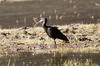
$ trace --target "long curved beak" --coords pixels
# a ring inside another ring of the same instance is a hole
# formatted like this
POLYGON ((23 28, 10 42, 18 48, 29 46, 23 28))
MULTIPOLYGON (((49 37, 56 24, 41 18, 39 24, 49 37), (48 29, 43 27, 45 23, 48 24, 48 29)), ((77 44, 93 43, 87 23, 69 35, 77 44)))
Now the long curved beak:
POLYGON ((42 23, 41 19, 40 21, 38 21, 34 26, 34 28, 37 24, 42 23))

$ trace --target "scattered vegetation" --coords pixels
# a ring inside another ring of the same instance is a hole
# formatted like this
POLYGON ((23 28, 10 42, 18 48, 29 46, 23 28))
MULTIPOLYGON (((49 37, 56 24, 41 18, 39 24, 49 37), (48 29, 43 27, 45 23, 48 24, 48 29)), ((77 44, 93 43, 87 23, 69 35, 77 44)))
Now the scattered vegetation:
MULTIPOLYGON (((0 53, 4 53, 6 55, 1 54, 0 57, 7 55, 7 57, 9 57, 9 52, 10 53, 13 53, 18 52, 17 56, 14 56, 14 58, 8 58, 7 58, 8 60, 4 62, 9 66, 12 65, 17 65, 17 64, 21 57, 24 56, 22 57, 26 56, 25 57, 33 59, 33 61, 32 61, 27 64, 25 64, 29 62, 26 62, 22 62, 22 66, 23 64, 24 63, 24 65, 30 65, 30 63, 33 65, 38 65, 38 60, 35 60, 34 62, 35 57, 34 56, 43 58, 39 60, 41 61, 45 61, 45 64, 43 65, 49 65, 53 63, 53 66, 57 65, 72 66, 97 66, 100 64, 97 62, 95 63, 93 60, 93 58, 100 56, 99 54, 100 52, 100 24, 70 24, 72 25, 68 25, 56 26, 67 36, 69 37, 70 43, 65 43, 64 41, 57 39, 57 44, 58 48, 56 49, 53 48, 53 40, 48 37, 44 31, 42 27, 34 27, 36 28, 30 27, 25 27, 9 29, 0 29, 0 53), (26 52, 30 52, 32 56, 29 57, 26 55, 30 53, 24 54, 22 53, 22 56, 21 56, 19 56, 20 54, 20 52, 26 52), (12 60, 15 63, 11 64, 12 60), (41 57, 43 56, 45 56, 46 57, 41 57), (83 58, 83 60, 80 59, 83 58)), ((43 64, 43 62, 39 63, 42 64, 43 64)), ((98 61, 99 60, 94 60, 97 61, 98 61)), ((2 60, 1 63, 3 62, 2 60)), ((12 57, 11 54, 10 55, 12 57)), ((25 61, 24 59, 23 61, 25 61)), ((19 65, 21 65, 20 63, 19 65)))
MULTIPOLYGON (((39 27, 31 28, 33 27, 20 27, 22 28, 6 29, 0 29, 0 47, 2 48, 1 51, 3 50, 4 51, 20 51, 18 50, 25 51, 29 51, 31 48, 31 50, 36 49, 41 49, 52 48, 53 46, 53 40, 48 37, 44 31, 43 28, 39 27)), ((59 27, 59 31, 60 29, 67 37, 68 35, 68 37, 70 41, 70 43, 66 43, 61 40, 57 39, 57 41, 58 47, 77 48, 93 47, 99 47, 100 43, 99 45, 100 41, 100 26, 99 26, 100 24, 70 24, 72 25, 67 25, 57 26, 59 27)))

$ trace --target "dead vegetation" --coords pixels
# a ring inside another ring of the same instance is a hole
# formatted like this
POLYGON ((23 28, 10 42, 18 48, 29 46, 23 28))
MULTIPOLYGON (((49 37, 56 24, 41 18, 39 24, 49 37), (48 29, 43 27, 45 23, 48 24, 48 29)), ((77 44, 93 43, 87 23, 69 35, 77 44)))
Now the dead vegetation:
MULTIPOLYGON (((3 52, 5 51, 10 52, 27 51, 32 51, 36 49, 48 49, 52 48, 53 42, 53 40, 48 37, 44 31, 42 27, 34 27, 36 28, 28 27, 21 27, 21 28, 5 29, 0 29, 0 46, 1 50, 0 51, 3 52)), ((70 24, 72 25, 67 25, 57 26, 59 27, 59 31, 60 29, 67 37, 68 35, 68 37, 70 41, 70 43, 66 43, 61 40, 57 39, 57 42, 58 48, 64 47, 65 48, 78 48, 93 47, 99 47, 100 45, 100 24, 70 24)))

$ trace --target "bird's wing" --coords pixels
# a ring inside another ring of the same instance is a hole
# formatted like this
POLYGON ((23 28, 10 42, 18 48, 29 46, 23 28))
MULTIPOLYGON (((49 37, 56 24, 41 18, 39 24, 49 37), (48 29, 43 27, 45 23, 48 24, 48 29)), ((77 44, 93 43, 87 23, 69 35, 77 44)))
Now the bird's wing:
POLYGON ((56 29, 59 27, 48 27, 47 32, 47 33, 49 36, 50 37, 56 37, 60 31, 61 30, 56 29))
POLYGON ((49 37, 54 38, 62 39, 63 40, 68 41, 68 38, 58 29, 56 28, 58 27, 49 27, 48 29, 48 33, 49 37))

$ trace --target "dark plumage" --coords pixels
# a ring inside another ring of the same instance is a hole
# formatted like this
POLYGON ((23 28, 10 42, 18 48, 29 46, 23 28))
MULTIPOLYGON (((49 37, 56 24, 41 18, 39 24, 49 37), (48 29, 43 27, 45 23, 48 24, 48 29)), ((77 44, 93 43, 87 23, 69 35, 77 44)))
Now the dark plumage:
POLYGON ((57 29, 57 27, 46 26, 45 28, 44 28, 47 34, 50 38, 57 39, 55 38, 60 39, 66 41, 68 41, 68 39, 65 35, 61 33, 61 31, 57 29))
POLYGON ((61 33, 60 29, 59 31, 57 27, 48 26, 46 25, 47 21, 47 18, 41 18, 41 20, 37 23, 35 25, 42 22, 42 25, 45 31, 50 38, 54 39, 54 43, 55 43, 54 47, 56 48, 57 47, 56 44, 55 38, 56 40, 56 38, 59 39, 63 40, 67 42, 69 42, 68 38, 62 33, 61 33))

